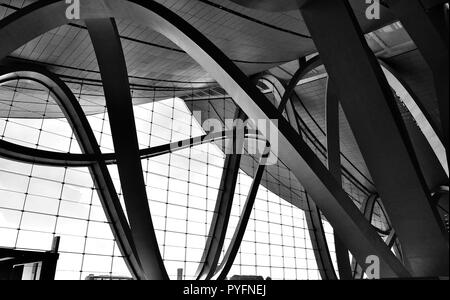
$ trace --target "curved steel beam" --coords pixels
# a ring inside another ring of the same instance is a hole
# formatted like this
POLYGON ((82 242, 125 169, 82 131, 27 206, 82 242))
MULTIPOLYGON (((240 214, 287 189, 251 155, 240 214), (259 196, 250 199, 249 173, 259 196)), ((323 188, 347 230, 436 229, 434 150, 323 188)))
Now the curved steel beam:
POLYGON ((309 231, 311 242, 313 246, 315 256, 319 271, 321 275, 322 279, 332 280, 336 280, 337 278, 334 267, 332 262, 330 253, 323 226, 321 212, 317 206, 310 198, 307 193, 305 195, 308 207, 308 210, 305 214, 306 219, 309 231))
MULTIPOLYGON (((224 280, 228 274, 234 262, 246 230, 260 185, 265 169, 266 162, 270 152, 270 148, 267 145, 261 157, 245 203, 239 220, 234 233, 233 237, 220 265, 217 270, 213 279, 224 280)), ((281 82, 273 76, 267 75, 259 74, 251 80, 256 83, 259 81, 268 82, 274 86, 274 96, 278 106, 278 110, 282 115, 286 107, 281 105, 282 98, 281 95, 280 90, 285 90, 281 82)), ((290 111, 287 116, 294 129, 298 132, 300 131, 300 126, 292 120, 298 121, 294 113, 294 116, 290 111)), ((290 110, 294 110, 292 106, 290 110)))
MULTIPOLYGON (((115 153, 105 153, 98 156, 87 154, 82 154, 66 153, 35 149, 23 146, 2 140, 0 140, 0 156, 9 159, 25 163, 33 163, 38 165, 60 167, 87 167, 96 163, 101 160, 108 165, 112 165, 117 163, 117 159, 115 153)), ((180 141, 157 146, 139 150, 140 155, 140 159, 147 159, 200 145, 228 139, 232 136, 232 131, 225 131, 221 132, 213 133, 180 141)), ((249 133, 244 136, 248 139, 264 140, 260 135, 249 133)))
MULTIPOLYGON (((322 279, 329 280, 333 280, 337 279, 331 258, 328 245, 323 227, 322 218, 320 211, 311 199, 305 194, 308 209, 305 213, 308 228, 311 242, 314 250, 315 257, 322 279)), ((274 93, 273 93, 279 107, 278 109, 281 113, 286 109, 288 120, 291 125, 297 132, 301 133, 302 129, 296 121, 298 121, 291 100, 290 102, 291 106, 287 105, 287 100, 290 100, 290 97, 286 97, 287 91, 284 84, 277 78, 274 75, 264 75, 256 76, 255 80, 266 81, 272 84, 274 88, 274 93)), ((334 170, 329 170, 336 178, 334 170)), ((339 172, 341 166, 339 161, 339 172)), ((340 153, 338 150, 338 158, 340 153)), ((340 182, 340 178, 336 181, 340 182)), ((305 67, 300 69, 305 70, 305 67)), ((310 64, 311 67, 314 64, 310 64)))
POLYGON ((314 69, 322 65, 321 60, 319 55, 317 55, 305 62, 301 62, 299 68, 293 76, 289 82, 288 86, 286 87, 285 92, 282 99, 280 104, 282 108, 286 105, 288 101, 292 96, 292 95, 295 91, 295 89, 303 77, 314 69))
MULTIPOLYGON (((65 116, 73 131, 82 151, 88 155, 96 157, 101 156, 101 152, 89 123, 81 107, 69 88, 56 76, 52 73, 44 69, 34 66, 0 66, 0 78, 12 73, 24 73, 45 85, 52 93, 56 102, 65 116)), ((137 256, 130 229, 123 211, 112 180, 105 163, 100 160, 94 164, 89 166, 89 170, 96 188, 107 219, 110 225, 114 237, 123 256, 125 261, 134 277, 140 279, 144 278, 141 269, 140 261, 137 256)))
MULTIPOLYGON (((232 147, 231 154, 227 154, 224 163, 221 180, 215 206, 214 213, 205 247, 196 275, 198 280, 210 280, 214 275, 221 255, 231 213, 237 179, 239 174, 240 165, 242 154, 243 144, 238 134, 238 130, 243 130, 243 128, 237 128, 236 125, 233 129, 233 139, 229 142, 232 147)), ((239 108, 237 108, 235 119, 244 121, 245 116, 239 108)))
POLYGON ((101 75, 106 105, 109 117, 112 138, 117 158, 117 165, 125 204, 129 222, 137 252, 140 259, 143 271, 149 280, 165 280, 169 279, 158 244, 148 203, 148 199, 139 152, 139 148, 131 95, 128 78, 128 73, 119 33, 114 19, 89 19, 85 20, 95 51, 101 75))
MULTIPOLYGON (((243 72, 234 64, 211 42, 190 24, 162 5, 154 1, 132 0, 80 0, 80 19, 105 18, 112 17, 130 19, 134 22, 151 28, 162 34, 185 51, 205 69, 227 92, 231 96, 251 120, 266 120, 279 129, 278 140, 280 144, 278 156, 291 170, 312 197, 334 229, 343 237, 350 250, 363 266, 366 258, 376 252, 379 256, 381 273, 386 277, 410 277, 409 273, 393 254, 385 249, 385 245, 376 232, 364 218, 332 176, 298 134, 273 106, 249 80, 243 72)), ((65 1, 57 0, 43 0, 34 3, 0 21, 0 59, 34 38, 50 30, 67 23, 65 16, 66 6, 65 1)), ((258 128, 265 137, 272 141, 267 128, 258 128)))
MULTIPOLYGON (((326 159, 326 148, 321 141, 317 139, 308 126, 301 118, 293 104, 294 103, 300 103, 304 108, 304 104, 292 87, 289 93, 289 87, 284 87, 287 85, 281 80, 280 80, 275 76, 271 74, 259 74, 253 77, 256 80, 264 80, 270 82, 274 87, 274 91, 281 97, 280 108, 285 108, 288 112, 288 120, 293 127, 306 139, 310 140, 313 144, 317 145, 317 150, 323 154, 326 159), (286 97, 286 95, 290 95, 290 97, 286 97), (296 122, 291 121, 296 119, 296 122)), ((293 76, 300 80, 309 72, 313 69, 323 64, 317 55, 304 64, 304 66, 300 70, 299 74, 293 76)), ((370 189, 358 180, 346 167, 342 165, 343 176, 344 176, 350 181, 363 188, 363 192, 368 194, 371 193, 370 189)), ((344 160, 348 162, 349 165, 353 167, 358 174, 359 174, 374 188, 373 182, 369 179, 340 151, 340 154, 344 160)), ((289 86, 292 82, 295 87, 298 84, 297 80, 291 80, 289 86)), ((324 131, 323 135, 327 135, 324 131)))
MULTIPOLYGON (((282 114, 286 112, 288 122, 299 132, 300 128, 295 128, 297 125, 295 121, 296 119, 295 113, 293 107, 289 105, 287 105, 287 101, 283 102, 285 97, 286 91, 285 86, 279 79, 274 76, 270 74, 262 74, 254 78, 254 80, 265 82, 269 82, 274 88, 274 95, 277 101, 278 111, 282 114)), ((289 99, 291 98, 286 98, 289 99)))
POLYGON ((242 212, 235 231, 226 253, 225 254, 220 265, 216 271, 215 279, 220 280, 225 280, 235 260, 237 254, 241 245, 251 214, 264 172, 267 159, 270 148, 267 146, 261 158, 254 178, 245 202, 242 212))
MULTIPOLYGON (((281 93, 283 96, 281 102, 283 106, 289 106, 287 102, 290 102, 293 113, 303 126, 303 134, 315 144, 318 146, 318 150, 326 157, 326 147, 317 139, 304 121, 300 117, 293 103, 299 103, 315 122, 315 120, 303 103, 303 102, 295 91, 295 89, 298 85, 300 81, 307 73, 323 64, 319 56, 315 56, 301 65, 299 69, 290 81, 288 87, 284 88, 285 84, 280 80, 274 76, 273 77, 281 83, 282 89, 275 87, 280 90, 277 92, 284 91, 281 93), (308 138, 312 135, 312 139, 308 138)), ((345 161, 363 178, 368 182, 371 188, 365 187, 346 167, 342 165, 342 173, 348 180, 355 183, 364 189, 364 193, 371 193, 374 187, 374 183, 353 164, 346 155, 345 156, 341 151, 340 154, 345 161)), ((322 133, 326 136, 326 132, 319 127, 322 133)), ((300 123, 297 127, 301 128, 300 123)))

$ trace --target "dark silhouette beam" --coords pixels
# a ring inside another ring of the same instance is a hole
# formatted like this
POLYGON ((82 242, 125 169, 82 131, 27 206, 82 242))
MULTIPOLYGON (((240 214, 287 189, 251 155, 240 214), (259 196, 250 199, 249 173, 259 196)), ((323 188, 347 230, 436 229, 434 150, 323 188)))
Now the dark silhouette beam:
MULTIPOLYGON (((342 184, 341 171, 340 148, 340 135, 339 112, 339 99, 332 81, 328 77, 326 100, 326 125, 327 141, 328 167, 333 176, 335 177, 336 181, 342 184)), ((337 233, 334 233, 335 249, 340 280, 348 280, 352 279, 351 268, 348 251, 348 249, 342 241, 337 233)))
POLYGON ((319 0, 310 1, 301 8, 302 15, 312 35, 328 73, 339 91, 340 101, 373 179, 375 183, 402 245, 406 266, 414 276, 423 277, 448 274, 448 239, 441 230, 431 205, 429 192, 422 174, 410 140, 400 115, 394 96, 384 75, 374 55, 370 50, 351 8, 347 1, 319 0))
POLYGON ((149 208, 140 156, 131 96, 128 79, 128 73, 121 43, 115 21, 111 19, 89 19, 85 20, 95 51, 100 70, 111 129, 111 133, 117 158, 117 165, 127 213, 136 248, 142 267, 147 279, 152 280, 164 280, 169 279, 162 259, 154 229, 149 208))

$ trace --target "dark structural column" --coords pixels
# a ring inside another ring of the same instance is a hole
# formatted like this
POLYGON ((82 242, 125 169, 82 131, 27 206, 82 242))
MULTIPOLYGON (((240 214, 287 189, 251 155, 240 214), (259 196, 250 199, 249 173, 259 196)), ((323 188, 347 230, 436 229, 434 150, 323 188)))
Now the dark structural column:
POLYGON ((122 47, 114 19, 88 19, 86 23, 96 54, 101 74, 110 123, 112 136, 117 157, 117 164, 128 217, 137 252, 147 279, 159 280, 168 278, 159 249, 151 218, 148 202, 140 157, 131 97, 129 86, 127 69, 122 47))
MULTIPOLYGON (((328 165, 329 170, 338 183, 342 184, 341 171, 340 148, 340 137, 339 114, 339 99, 332 81, 329 77, 327 84, 326 107, 326 121, 328 165)), ((348 280, 352 279, 351 267, 347 248, 335 231, 334 235, 336 256, 339 274, 341 280, 348 280)))
POLYGON ((306 1, 301 8, 301 12, 323 61, 328 73, 339 91, 339 98, 366 162, 387 210, 389 216, 402 244, 406 266, 413 276, 435 276, 448 274, 448 239, 441 230, 431 205, 429 192, 427 188, 397 106, 394 96, 382 71, 374 55, 369 48, 348 1, 322 0, 306 1))
POLYGON ((444 142, 447 152, 447 158, 449 153, 449 61, 448 20, 446 20, 444 3, 449 1, 435 1, 403 0, 387 0, 388 5, 399 19, 420 51, 431 70, 433 74, 436 93, 439 104, 442 131, 445 142, 444 142))

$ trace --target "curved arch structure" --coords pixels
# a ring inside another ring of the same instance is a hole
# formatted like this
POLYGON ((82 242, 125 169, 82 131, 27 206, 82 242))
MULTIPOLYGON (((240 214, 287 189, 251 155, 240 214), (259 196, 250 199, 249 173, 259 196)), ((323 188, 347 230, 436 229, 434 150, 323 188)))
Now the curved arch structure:
MULTIPOLYGON (((386 216, 386 214, 383 206, 378 194, 372 194, 364 200, 361 206, 361 212, 369 222, 373 219, 375 205, 377 202, 380 206, 384 215, 386 216)), ((394 248, 395 253, 399 259, 402 259, 401 247, 398 243, 397 235, 394 229, 391 227, 388 231, 384 232, 377 228, 376 228, 379 233, 388 237, 385 239, 386 246, 390 249, 394 248)), ((351 266, 352 278, 360 280, 364 278, 364 272, 359 264, 357 264, 353 259, 351 266)), ((389 226, 391 226, 389 220, 387 220, 389 226)))
MULTIPOLYGON (((56 76, 44 69, 33 66, 0 66, 0 79, 5 80, 9 80, 16 76, 30 78, 40 83, 51 91, 56 102, 70 124, 80 146, 85 155, 68 155, 64 157, 66 155, 42 151, 43 155, 42 162, 45 163, 57 160, 68 161, 72 160, 78 163, 85 163, 86 156, 91 157, 101 157, 101 152, 93 132, 85 115, 77 100, 68 87, 56 76)), ((90 172, 96 187, 99 192, 99 196, 108 221, 111 225, 112 232, 123 255, 132 275, 136 278, 141 279, 145 279, 139 259, 138 259, 130 228, 124 214, 112 180, 110 176, 105 162, 97 159, 94 163, 88 164, 90 172)), ((11 144, 1 141, 1 151, 3 155, 6 149, 2 146, 10 146, 6 151, 17 159, 25 159, 29 155, 29 160, 37 160, 35 156, 37 151, 32 149, 15 145, 12 148, 11 144)))
MULTIPOLYGON (((153 1, 100 0, 96 1, 81 0, 81 19, 103 19, 98 26, 103 26, 105 19, 114 18, 130 19, 137 23, 151 28, 167 37, 185 51, 195 60, 227 91, 249 118, 256 120, 278 121, 279 134, 278 139, 281 145, 278 156, 293 172, 323 212, 326 217, 348 246, 360 264, 364 265, 366 257, 376 252, 380 258, 381 272, 384 277, 409 277, 410 274, 401 263, 386 247, 376 232, 364 218, 336 181, 294 129, 248 79, 237 66, 232 63, 219 49, 188 23, 168 9, 153 1)), ((43 0, 30 5, 0 21, 0 59, 35 37, 68 22, 65 16, 66 6, 65 1, 43 0)), ((136 248, 146 279, 166 279, 165 271, 155 244, 156 238, 145 241, 137 241, 136 248)), ((132 149, 132 154, 128 157, 125 151, 118 155, 131 162, 139 160, 138 149, 132 149)), ((121 75, 120 94, 126 95, 125 87, 127 83, 121 75)), ((108 44, 115 46, 112 57, 121 51, 114 40, 108 44)), ((109 56, 105 56, 100 63, 100 68, 109 69, 106 65, 109 56)), ((117 69, 112 68, 114 74, 124 73, 123 63, 117 69)), ((115 89, 106 82, 106 97, 115 89)), ((96 53, 105 53, 100 44, 96 49, 96 53)), ((258 128, 264 136, 269 137, 265 128, 258 128)), ((150 224, 152 220, 143 220, 141 215, 138 219, 146 224, 150 224)), ((132 232, 133 236, 137 235, 143 239, 141 234, 132 232)), ((102 72, 102 76, 108 77, 107 72, 102 72)), ((106 31, 111 37, 111 31, 106 31)))

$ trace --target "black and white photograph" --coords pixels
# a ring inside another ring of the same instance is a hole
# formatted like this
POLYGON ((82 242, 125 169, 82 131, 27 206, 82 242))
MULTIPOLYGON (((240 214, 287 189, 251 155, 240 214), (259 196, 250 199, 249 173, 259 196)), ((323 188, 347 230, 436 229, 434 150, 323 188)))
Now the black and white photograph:
POLYGON ((147 287, 166 292, 167 297, 200 299, 267 298, 307 288, 316 282, 449 281, 449 1, 441 0, 0 0, 0 287, 8 281, 151 281, 147 287))

